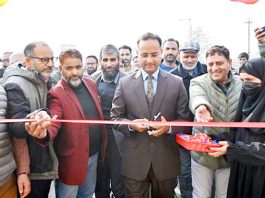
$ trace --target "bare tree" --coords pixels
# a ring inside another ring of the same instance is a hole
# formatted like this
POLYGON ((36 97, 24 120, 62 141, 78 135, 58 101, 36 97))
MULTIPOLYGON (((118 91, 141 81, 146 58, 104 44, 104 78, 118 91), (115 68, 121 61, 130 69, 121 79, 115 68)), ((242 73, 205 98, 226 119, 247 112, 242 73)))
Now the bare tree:
POLYGON ((207 34, 206 30, 205 32, 201 26, 197 26, 195 27, 193 26, 191 37, 191 40, 200 44, 200 59, 205 60, 205 55, 207 50, 213 45, 210 37, 209 34, 207 34))

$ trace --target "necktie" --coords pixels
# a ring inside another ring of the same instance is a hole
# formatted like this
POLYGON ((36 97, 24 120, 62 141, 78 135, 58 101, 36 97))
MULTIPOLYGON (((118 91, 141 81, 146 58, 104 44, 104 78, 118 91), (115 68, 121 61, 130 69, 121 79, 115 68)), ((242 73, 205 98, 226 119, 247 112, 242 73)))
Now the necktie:
POLYGON ((150 74, 147 78, 147 98, 150 106, 152 104, 154 96, 154 93, 152 79, 153 78, 150 74))

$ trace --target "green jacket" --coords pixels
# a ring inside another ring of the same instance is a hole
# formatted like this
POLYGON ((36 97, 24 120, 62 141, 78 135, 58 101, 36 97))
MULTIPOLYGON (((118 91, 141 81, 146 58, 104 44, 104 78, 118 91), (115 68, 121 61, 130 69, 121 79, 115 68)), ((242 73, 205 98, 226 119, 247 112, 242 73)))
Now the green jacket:
MULTIPOLYGON (((212 80, 208 74, 203 75, 191 80, 190 87, 190 102, 189 107, 193 114, 197 108, 201 105, 205 105, 211 113, 214 122, 232 122, 234 119, 237 110, 238 102, 242 86, 242 82, 239 76, 235 76, 230 73, 230 84, 226 94, 218 87, 214 80, 212 80)), ((193 160, 200 164, 212 169, 216 169, 229 167, 229 166, 223 157, 214 158, 209 155, 205 153, 191 151, 191 155, 193 160)), ((193 127, 193 134, 200 132, 206 133, 209 135, 217 135, 224 132, 230 133, 230 128, 204 128, 203 132, 201 127, 193 127)))

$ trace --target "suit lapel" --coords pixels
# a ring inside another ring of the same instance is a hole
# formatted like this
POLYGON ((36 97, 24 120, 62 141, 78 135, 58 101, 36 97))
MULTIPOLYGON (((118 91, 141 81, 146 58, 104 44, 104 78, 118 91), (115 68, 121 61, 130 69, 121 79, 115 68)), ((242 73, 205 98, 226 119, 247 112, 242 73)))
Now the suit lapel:
MULTIPOLYGON (((164 97, 168 86, 168 81, 166 81, 166 73, 161 70, 160 69, 158 77, 157 88, 156 92, 153 106, 152 111, 152 117, 158 113, 164 97)), ((165 100, 164 102, 166 102, 165 100)))
POLYGON ((133 81, 133 87, 135 95, 136 95, 137 101, 140 105, 140 109, 142 109, 145 118, 150 118, 150 114, 148 106, 147 98, 146 97, 144 88, 144 84, 141 73, 141 70, 138 70, 134 76, 133 81))

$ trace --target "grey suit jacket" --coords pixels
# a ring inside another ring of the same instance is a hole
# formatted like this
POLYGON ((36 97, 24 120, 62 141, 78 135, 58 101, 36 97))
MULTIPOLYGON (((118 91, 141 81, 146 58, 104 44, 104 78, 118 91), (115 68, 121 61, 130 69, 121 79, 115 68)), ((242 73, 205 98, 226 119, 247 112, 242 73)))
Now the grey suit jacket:
MULTIPOLYGON (((144 84, 141 73, 141 70, 140 70, 134 74, 128 75, 120 79, 119 85, 116 89, 111 112, 111 116, 113 120, 130 120, 146 118, 151 120, 159 111, 168 121, 181 120, 188 120, 188 97, 181 78, 165 72, 161 70, 159 71, 157 87, 152 112, 149 111, 147 100, 144 89, 144 84)), ((123 155, 122 162, 122 169, 121 171, 124 176, 137 180, 144 180, 149 172, 151 165, 157 178, 163 180, 173 178, 179 175, 180 171, 180 166, 178 146, 175 140, 175 132, 186 132, 175 127, 172 127, 172 134, 164 134, 158 137, 149 136, 147 132, 140 133, 129 130, 128 125, 117 125, 116 128, 125 134, 123 155)))

